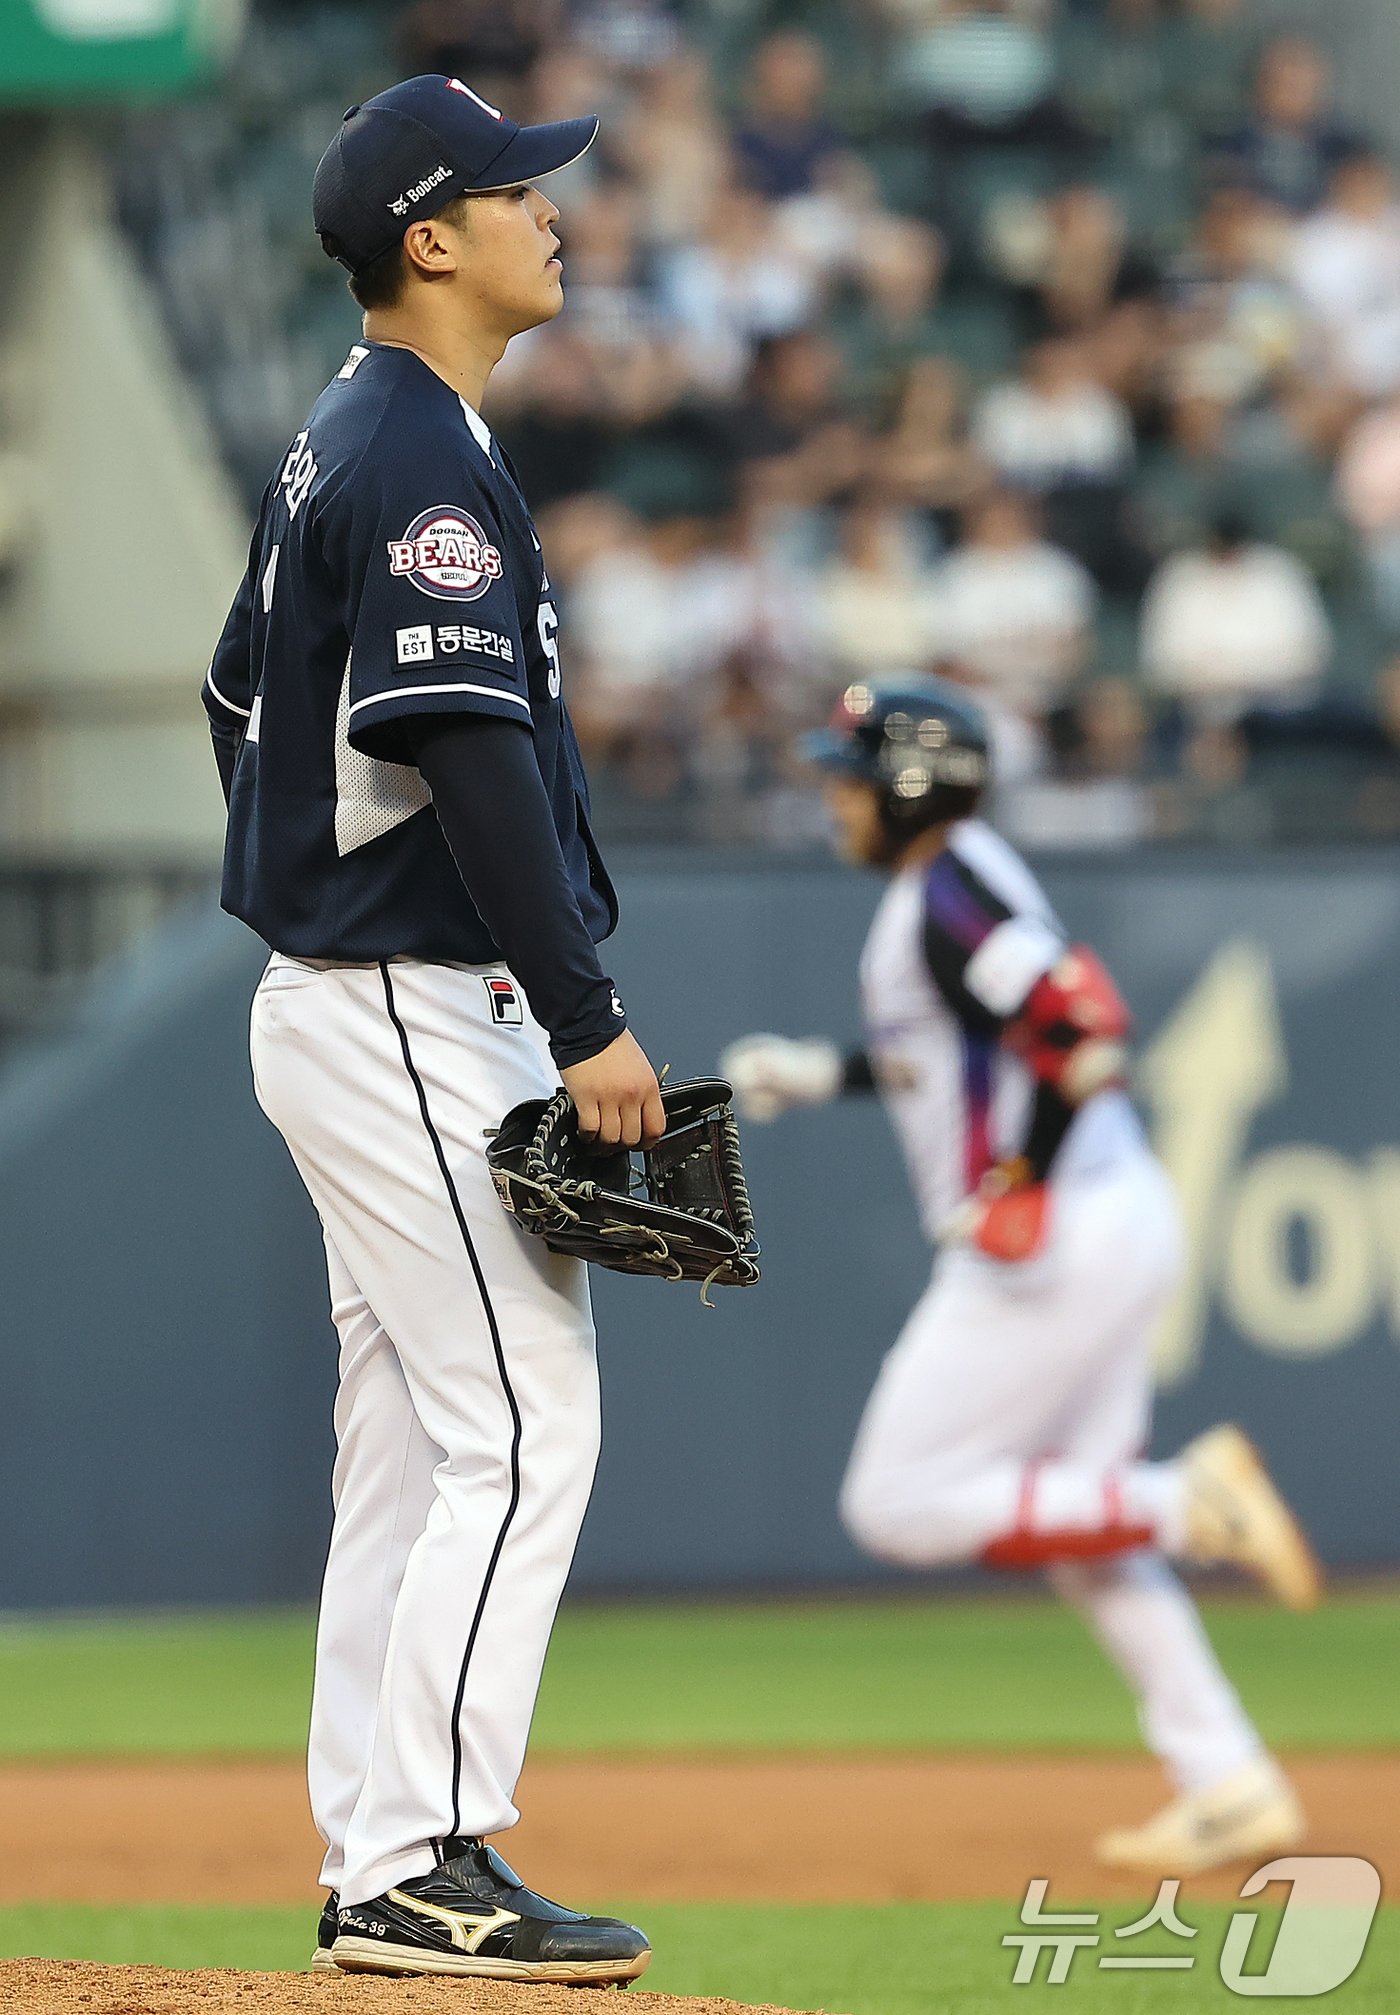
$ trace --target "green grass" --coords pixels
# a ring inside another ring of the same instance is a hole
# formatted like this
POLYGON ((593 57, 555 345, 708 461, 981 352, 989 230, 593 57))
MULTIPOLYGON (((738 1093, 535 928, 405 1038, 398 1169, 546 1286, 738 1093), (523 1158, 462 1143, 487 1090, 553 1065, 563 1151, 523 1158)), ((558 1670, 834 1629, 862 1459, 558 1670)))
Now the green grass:
MULTIPOLYGON (((535 1754, 669 1750, 1134 1750, 1139 1744, 1126 1694, 1076 1617, 1049 1601, 967 1597, 809 1603, 575 1606, 562 1616, 547 1668, 534 1739, 535 1754)), ((305 1738, 312 1641, 310 1616, 290 1612, 125 1620, 14 1621, 0 1625, 0 1755, 297 1753, 305 1738)), ((1315 1617, 1297 1618, 1244 1599, 1222 1599, 1207 1605, 1207 1624, 1228 1668, 1271 1744, 1293 1750, 1400 1748, 1400 1596, 1357 1592, 1339 1595, 1315 1617)))
MULTIPOLYGON (((1139 1746, 1124 1693, 1076 1618, 1047 1601, 965 1598, 571 1608, 556 1633, 537 1719, 536 1752, 891 1750, 1132 1750, 1139 1746)), ((1019 1928, 1010 1905, 947 1903, 872 1907, 681 1905, 635 1907, 658 1947, 648 1986, 842 2015, 1007 2015, 1041 2006, 1070 2015, 1183 2015, 1235 2005, 1215 1973, 1228 1910, 1189 1904, 1183 1914, 1201 1927, 1191 1974, 1101 1974, 1081 1955, 1067 1985, 1014 1987, 1002 1936, 1019 1928)), ((0 1625, 0 1756, 299 1752, 305 1739, 312 1619, 300 1612, 110 1620, 16 1620, 0 1625)), ((1352 1591, 1305 1620, 1234 1598, 1207 1606, 1210 1631, 1269 1740, 1286 1749, 1400 1748, 1400 1596, 1352 1591)), ((96 1908, 37 1905, 0 1908, 0 1952, 124 1962, 295 1970, 306 1964, 313 1925, 309 1909, 96 1908)), ((1389 2015, 1400 2003, 1400 1912, 1383 1913, 1360 1973, 1331 1999, 1359 2015, 1389 2015)), ((1119 1947, 1132 1955, 1185 1949, 1170 1942, 1119 1947)), ((1115 1905, 1105 1922, 1127 1922, 1135 1913, 1115 1905)))
MULTIPOLYGON (((843 2015, 1022 2015, 1046 2006, 1057 2015, 1186 2015, 1238 2005, 1216 1973, 1229 1907, 1184 1904, 1180 1914, 1199 1931, 1192 1944, 1156 1931, 1118 1944, 1122 1956, 1196 1953, 1197 1964, 1189 1973, 1101 1973, 1094 1968, 1097 1951, 1078 1954, 1066 1985, 1048 1987, 1042 1957, 1036 1983, 1017 1988, 1009 1981, 1016 1954, 1000 1946, 1003 1934, 1018 1931, 1014 1907, 995 1904, 896 1904, 843 1911, 824 1906, 612 1905, 643 1922, 657 1949, 645 1986, 678 1994, 712 1995, 843 2015)), ((307 1964, 313 1926, 309 1911, 169 1907, 136 1909, 33 1906, 0 1909, 0 1952, 109 1962, 296 1971, 307 1964)), ((1382 1912, 1359 1970, 1327 2003, 1358 2015, 1394 2010, 1400 1989, 1400 1911, 1382 1912)), ((1117 1905, 1104 1912, 1104 1927, 1129 1923, 1139 1912, 1117 1905)), ((1254 1934, 1261 1967, 1271 1941, 1268 1912, 1254 1934)))

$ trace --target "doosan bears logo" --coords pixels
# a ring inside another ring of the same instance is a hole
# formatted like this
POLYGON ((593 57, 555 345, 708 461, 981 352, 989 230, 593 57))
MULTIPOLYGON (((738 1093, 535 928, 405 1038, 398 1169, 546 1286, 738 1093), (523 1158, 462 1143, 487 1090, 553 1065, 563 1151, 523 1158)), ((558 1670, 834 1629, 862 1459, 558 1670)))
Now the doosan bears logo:
POLYGON ((419 591, 437 599, 463 603, 478 599, 503 573, 502 557, 473 517, 454 507, 438 506, 421 513, 407 528, 401 540, 387 542, 391 576, 408 578, 419 591))

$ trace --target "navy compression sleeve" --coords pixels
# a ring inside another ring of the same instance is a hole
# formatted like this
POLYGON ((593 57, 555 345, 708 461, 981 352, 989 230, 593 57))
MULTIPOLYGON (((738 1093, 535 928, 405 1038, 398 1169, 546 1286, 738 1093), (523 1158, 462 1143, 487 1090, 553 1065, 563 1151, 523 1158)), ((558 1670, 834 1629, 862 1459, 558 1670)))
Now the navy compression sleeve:
POLYGON ((415 717, 409 726, 416 762, 432 793, 435 811, 473 903, 525 993, 533 1013, 548 1033, 555 1062, 562 1068, 595 1056, 626 1028, 626 1017, 614 1008, 616 995, 581 916, 569 879, 527 725, 503 718, 470 714, 415 717))

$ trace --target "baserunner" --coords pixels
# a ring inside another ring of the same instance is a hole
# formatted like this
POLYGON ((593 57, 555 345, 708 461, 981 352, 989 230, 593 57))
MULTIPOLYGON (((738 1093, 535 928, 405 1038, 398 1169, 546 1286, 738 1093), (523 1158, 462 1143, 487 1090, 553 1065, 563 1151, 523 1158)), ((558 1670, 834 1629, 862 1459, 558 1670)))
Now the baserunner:
POLYGON ((731 1046, 720 1063, 747 1118, 763 1119, 852 1090, 879 1090, 901 1144, 935 1258, 927 1287, 882 1365, 860 1426, 841 1494, 845 1525, 864 1550, 916 1570, 970 1562, 1047 1574, 1086 1618, 1136 1694, 1143 1733, 1169 1774, 1175 1796, 1153 1819, 1113 1829, 1097 1842, 1101 1860, 1176 1876, 1297 1845, 1304 1827, 1296 1796, 1226 1679, 1170 1559, 1235 1562, 1291 1607, 1309 1609, 1319 1597, 1319 1572, 1304 1538, 1246 1438, 1230 1424, 1208 1431, 1169 1462, 1147 1462, 1153 1331, 1177 1282, 1181 1243, 1174 1198, 1126 1093, 1129 1016, 1111 977, 1090 947, 1072 944, 1028 867, 976 812, 990 780, 986 725, 964 691, 930 678, 892 675, 851 685, 829 729, 808 738, 843 853, 889 878, 860 962, 866 1041, 848 1055, 829 1039, 752 1035, 731 1046))

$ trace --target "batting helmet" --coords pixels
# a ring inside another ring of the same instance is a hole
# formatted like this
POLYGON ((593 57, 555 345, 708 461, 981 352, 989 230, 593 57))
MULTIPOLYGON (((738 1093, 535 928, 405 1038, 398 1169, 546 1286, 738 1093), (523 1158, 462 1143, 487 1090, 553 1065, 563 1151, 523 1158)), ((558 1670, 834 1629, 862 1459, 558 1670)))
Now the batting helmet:
POLYGON ((867 781, 878 789, 884 822, 893 840, 909 838, 928 827, 972 815, 988 782, 990 771, 987 733, 981 713, 956 687, 931 676, 910 675, 853 682, 844 692, 828 728, 803 737, 803 754, 821 768, 867 781))

